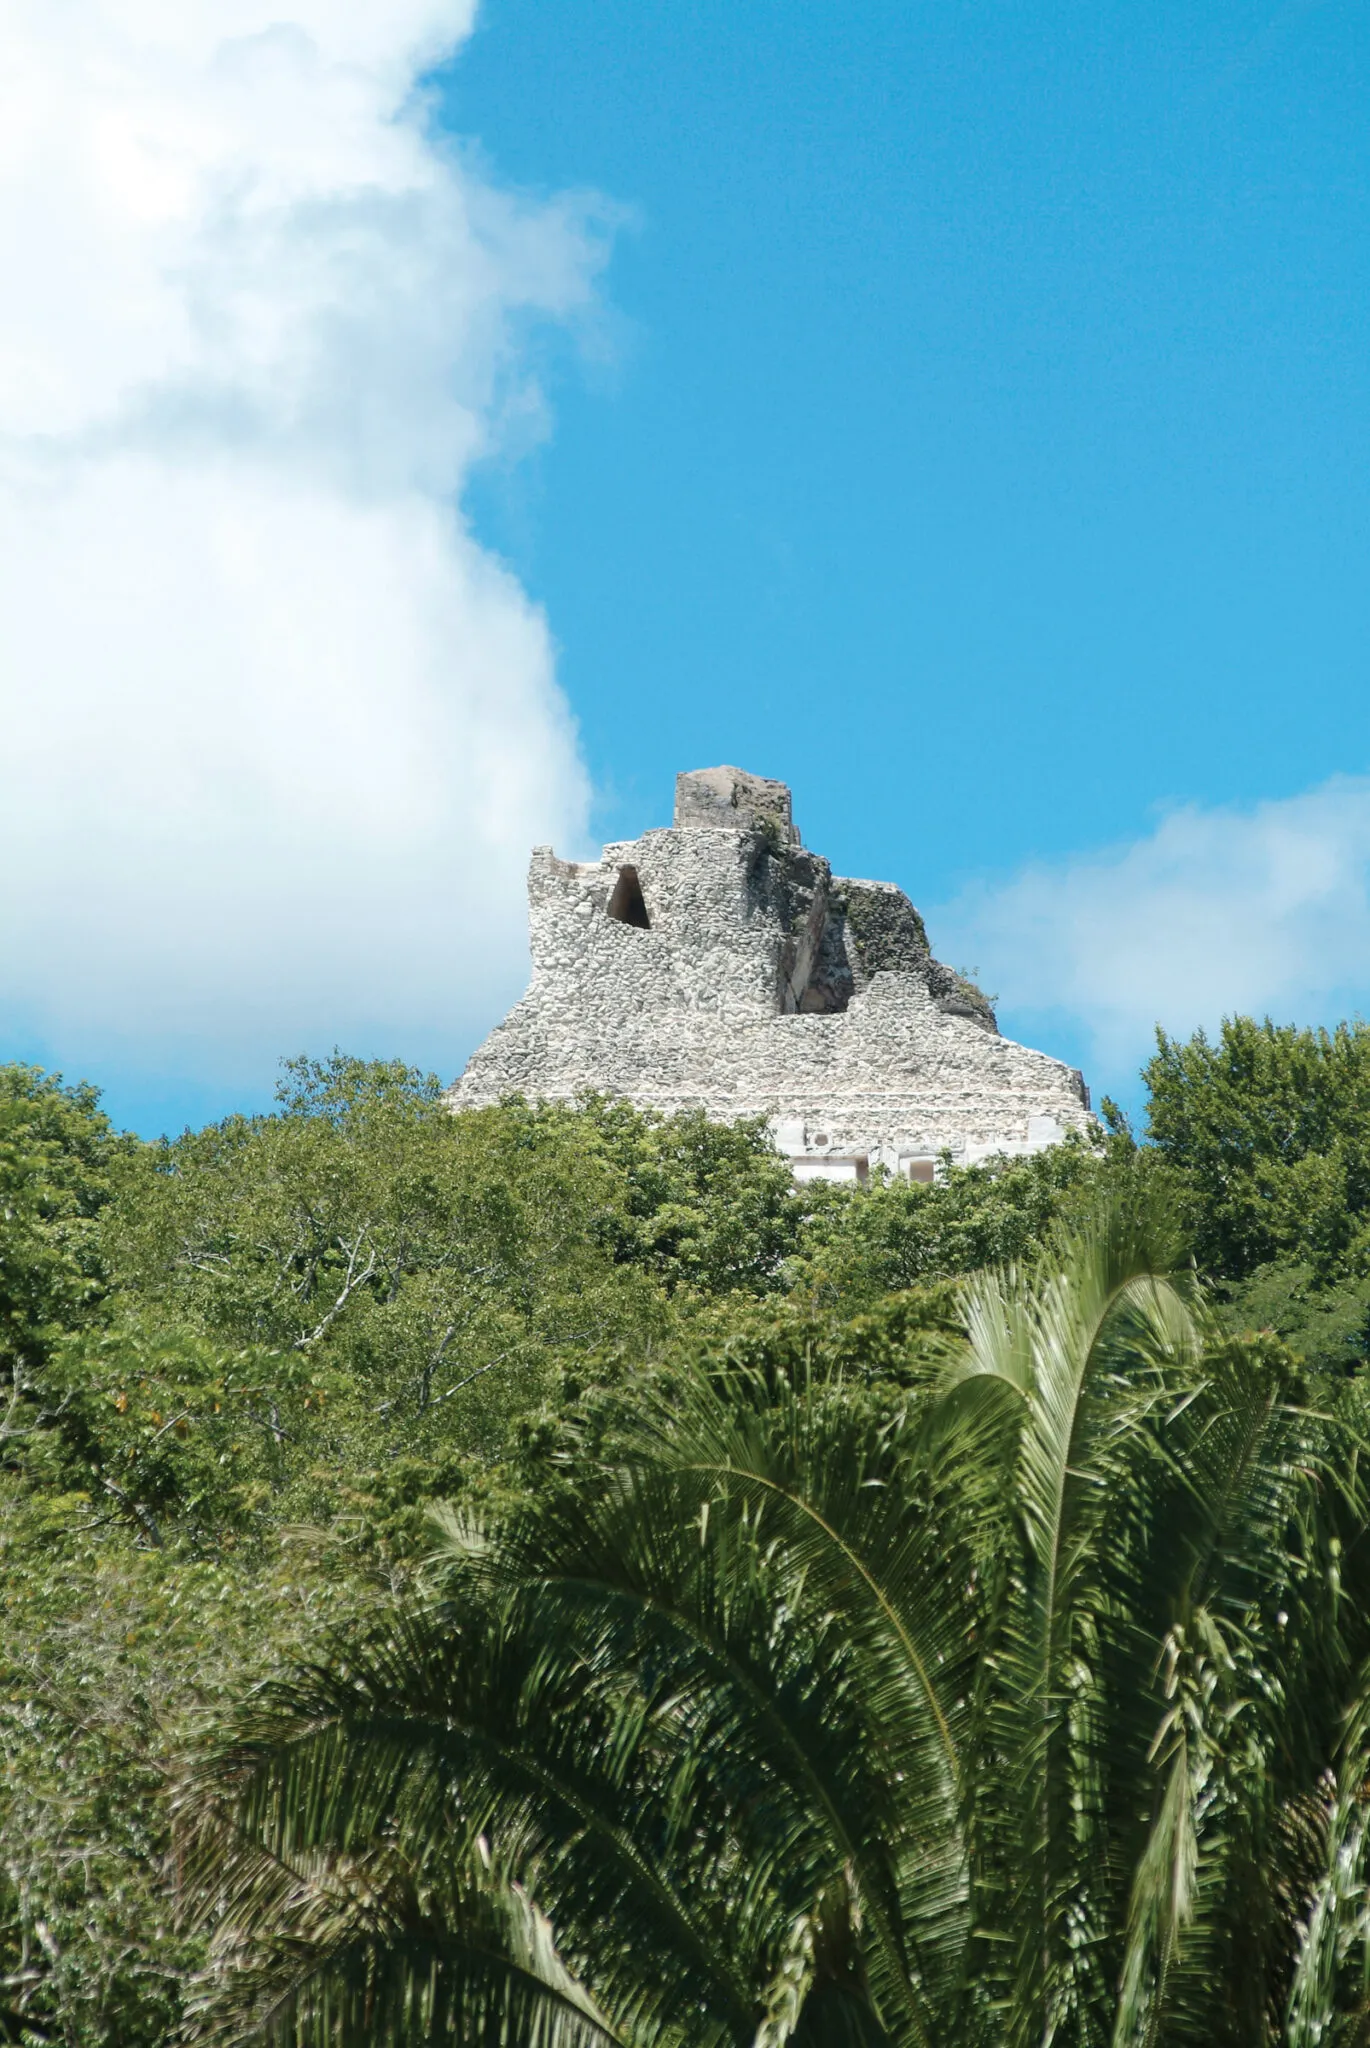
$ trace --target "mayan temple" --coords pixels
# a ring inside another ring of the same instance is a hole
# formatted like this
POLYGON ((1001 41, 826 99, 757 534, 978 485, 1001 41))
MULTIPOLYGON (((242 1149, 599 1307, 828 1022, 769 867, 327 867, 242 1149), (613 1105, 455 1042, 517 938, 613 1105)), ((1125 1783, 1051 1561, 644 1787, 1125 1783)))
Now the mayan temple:
POLYGON ((678 776, 673 826, 607 846, 598 862, 569 863, 544 846, 532 854, 529 881, 532 982, 526 994, 474 1055, 447 1097, 453 1108, 487 1104, 515 1091, 531 1099, 566 1100, 597 1090, 665 1111, 696 1107, 719 1119, 763 1115, 799 1178, 864 1179, 872 1166, 928 1180, 943 1150, 961 1162, 1033 1151, 1090 1126, 1088 1093, 1077 1070, 1001 1036, 986 998, 933 958, 921 917, 895 885, 835 877, 826 859, 803 848, 785 785, 723 766, 678 776))

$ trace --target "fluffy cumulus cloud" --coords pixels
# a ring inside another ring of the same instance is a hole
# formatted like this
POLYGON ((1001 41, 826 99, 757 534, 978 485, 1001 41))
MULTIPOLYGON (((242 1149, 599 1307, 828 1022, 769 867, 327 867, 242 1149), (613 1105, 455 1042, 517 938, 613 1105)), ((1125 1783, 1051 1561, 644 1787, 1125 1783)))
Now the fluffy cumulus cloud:
POLYGON ((1241 810, 1182 808, 1163 816, 1148 837, 1056 865, 1032 865, 1000 888, 978 887, 939 914, 938 927, 1001 993, 1007 1022, 1016 1029, 1073 1018, 1087 1035, 1086 1051, 1102 1086, 1124 1087, 1152 1046, 1155 1024, 1183 1035, 1240 1011, 1303 1023, 1329 1021, 1364 1008, 1370 995, 1370 780, 1340 777, 1310 792, 1241 810))
POLYGON ((340 1041, 453 1050, 515 989, 521 972, 522 874, 530 842, 581 837, 587 793, 544 619, 507 569, 472 538, 458 508, 470 467, 542 416, 528 339, 540 323, 589 320, 605 240, 593 208, 573 198, 532 203, 506 192, 426 121, 421 79, 470 32, 474 0, 9 0, 0 13, 0 858, 3 1020, 84 1066, 122 1060, 223 1079, 260 1077, 278 1051, 340 1041))

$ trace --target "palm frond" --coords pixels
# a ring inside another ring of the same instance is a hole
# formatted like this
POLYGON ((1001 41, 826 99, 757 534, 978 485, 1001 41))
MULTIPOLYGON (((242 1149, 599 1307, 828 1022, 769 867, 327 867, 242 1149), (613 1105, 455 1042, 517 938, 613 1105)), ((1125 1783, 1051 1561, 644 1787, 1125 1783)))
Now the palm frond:
POLYGON ((1363 1689, 1350 1717, 1326 1814, 1322 1866, 1301 1925, 1287 2008, 1287 2048, 1333 2048, 1333 2044, 1363 2041, 1370 2032, 1370 1695, 1363 1689))
POLYGON ((967 1917, 963 1786, 956 1723, 964 1719, 972 1648, 965 1624, 966 1560, 930 1488, 910 1489, 901 1445, 856 1419, 839 1386, 777 1386, 740 1372, 685 1390, 683 1400, 640 1420, 637 1453, 604 1496, 564 1500, 503 1550, 495 1580, 520 1585, 567 1640, 612 1640, 614 1659, 670 1672, 673 1695, 686 1701, 708 1799, 718 1803, 721 1756, 744 1794, 729 1821, 786 1923, 846 1871, 868 1927, 873 1997, 922 2038, 931 2026, 931 1988, 962 1968, 967 1917))
POLYGON ((484 1524, 450 1515, 429 1592, 252 1701, 185 1790, 180 1841, 184 1889, 218 1930, 217 1970, 199 2009, 206 2039, 335 2048, 445 2037, 553 2048, 909 2048, 955 2041, 958 2048, 1272 2048, 1277 2040, 1348 2048, 1370 2007, 1368 1672, 1370 1668, 1370 1519, 1360 1465, 1370 1398, 1353 1383, 1325 1413, 1308 1405, 1289 1357, 1274 1340, 1221 1338, 1190 1279, 1173 1277, 1165 1220, 1124 1190, 1027 1270, 979 1275, 963 1293, 968 1342, 937 1379, 879 1399, 838 1359, 791 1355, 783 1367, 729 1354, 638 1388, 610 1440, 520 1514, 484 1524))
POLYGON ((1012 1925, 1012 1971, 1005 1985, 1011 2038, 1026 2042, 1075 2028, 1087 2039, 1110 1997, 1104 1938, 1111 1903, 1107 1811, 1111 1732, 1101 1665, 1107 1535, 1116 1499, 1134 1489, 1147 1451, 1145 1428, 1179 1369, 1195 1360, 1202 1340, 1197 1316, 1184 1291, 1164 1277, 1153 1219, 1130 1201, 1115 1200, 1055 1245, 1055 1260, 1037 1276, 1006 1272, 979 1276, 965 1290, 969 1351, 949 1377, 949 1398, 994 1400, 997 1389, 1009 1389, 1020 1410, 1012 1486, 1023 1539, 997 1656, 1003 1682, 995 1712, 1006 1767, 1006 1857, 1014 1872, 998 1903, 1012 1925))
MULTIPOLYGON (((734 1960, 726 1911, 710 1887, 661 1854, 673 1796, 659 1752, 662 1703, 542 1627, 428 1607, 398 1614, 366 1641, 350 1645, 346 1665, 314 1667, 262 1692, 218 1750, 204 1760, 181 1800, 183 1885, 187 1894, 251 1937, 279 1923, 300 1870, 345 1858, 367 1867, 380 1847, 423 1874, 439 1844, 449 1857, 488 1839, 500 1869, 552 1907, 565 1937, 581 1936, 603 1994, 625 2024, 648 2039, 671 2010, 690 2009, 732 2039, 748 2039, 756 2016, 749 1982, 734 1960)), ((695 1836, 686 1828, 696 1866, 717 1851, 717 1829, 695 1836)))
MULTIPOLYGON (((497 1875, 479 1853, 447 1862, 437 1882, 419 1886, 392 1854, 383 1851, 364 1861, 309 1858, 287 1874, 270 1858, 264 1875, 273 1910, 267 1927, 226 1920, 212 1966, 196 1989, 189 2011, 190 2038, 224 2048, 259 2042, 266 2048, 407 2048, 415 2041, 459 2040, 497 2048, 627 2048, 628 2038, 601 2011, 559 1956, 549 1924, 520 1888, 497 1875)), ((239 1850, 236 1892, 241 1901, 244 1858, 239 1850)))

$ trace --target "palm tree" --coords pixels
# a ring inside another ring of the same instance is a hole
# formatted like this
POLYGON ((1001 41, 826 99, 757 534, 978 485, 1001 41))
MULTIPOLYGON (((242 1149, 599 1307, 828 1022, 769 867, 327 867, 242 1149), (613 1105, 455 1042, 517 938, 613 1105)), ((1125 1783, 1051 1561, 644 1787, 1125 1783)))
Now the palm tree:
POLYGON ((197 2016, 205 2039, 381 2047, 440 2041, 727 2048, 887 2043, 932 2048, 1351 2041, 1370 2038, 1365 1867, 1370 1851, 1370 1548, 1358 1457, 1365 1402, 1355 1381, 1310 1398, 1274 1341, 1220 1339, 1192 1282, 1167 1277, 1154 1218, 1116 1197, 1033 1269, 977 1276, 964 1289, 965 1344, 913 1362, 899 1390, 823 1360, 726 1359, 658 1384, 624 1420, 612 1457, 576 1465, 536 1508, 494 1529, 447 1519, 441 1591, 261 1695, 192 1780, 182 1806, 186 1889, 219 1929, 197 2016))

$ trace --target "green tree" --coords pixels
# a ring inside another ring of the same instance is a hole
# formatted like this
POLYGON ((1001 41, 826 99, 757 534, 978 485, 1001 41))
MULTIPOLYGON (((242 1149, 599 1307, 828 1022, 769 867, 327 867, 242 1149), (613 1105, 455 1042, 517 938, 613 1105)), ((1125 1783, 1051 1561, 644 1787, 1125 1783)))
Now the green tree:
POLYGON ((1219 1311, 1225 1324, 1234 1331, 1266 1331, 1280 1336, 1315 1373, 1329 1375, 1360 1373, 1370 1353, 1370 1276, 1324 1279, 1312 1265, 1296 1260, 1278 1260, 1255 1269, 1245 1280, 1221 1287, 1219 1311))
POLYGON ((1216 1043, 1201 1032, 1185 1043, 1158 1033, 1158 1050, 1143 1072, 1149 1092, 1148 1134, 1184 1213, 1200 1269, 1235 1281, 1276 1260, 1303 1262, 1322 1279, 1365 1273, 1370 1259, 1370 1028, 1358 1021, 1327 1030, 1298 1028, 1240 1017, 1225 1019, 1216 1043))
POLYGON ((882 1175, 865 1187, 818 1184, 807 1190, 810 1211, 790 1273, 792 1282, 848 1307, 877 1302, 882 1295, 1033 1255, 1057 1220, 1085 1208, 1107 1174, 1104 1155, 1073 1135, 1064 1142, 1022 1159, 998 1158, 967 1168, 945 1163, 934 1182, 922 1183, 882 1175))
POLYGON ((602 1097, 589 1097, 579 1111, 591 1148, 611 1167, 623 1190, 620 1202, 605 1214, 601 1232, 618 1260, 644 1266, 672 1293, 686 1287, 714 1296, 772 1293, 785 1283, 784 1262, 798 1245, 805 1215, 788 1166, 773 1150, 763 1118, 741 1119, 729 1125, 710 1121, 701 1111, 665 1117, 602 1097))
POLYGON ((0 1472, 0 2042, 61 2041, 68 2048, 155 2048, 179 2038, 185 1984, 204 1960, 203 1940, 178 1926, 168 1874, 168 1784, 175 1766, 208 1720, 222 1717, 254 1683, 349 1616, 375 1607, 376 1587, 316 1537, 201 1558, 174 1543, 170 1521, 160 1549, 105 1496, 37 1488, 0 1472))
POLYGON ((1355 1460, 1366 1404, 1355 1379, 1310 1404, 1279 1344, 1223 1337, 1188 1284, 1169 1280, 1146 1207, 1118 1195, 1030 1271, 989 1272, 964 1290, 967 1339, 951 1357, 936 1313, 912 1315, 899 1344, 874 1332, 875 1373, 854 1349, 762 1341, 640 1391, 598 1464, 569 1454, 565 1481, 501 1524, 450 1519, 448 1581, 253 1701, 189 1787, 182 1805, 187 1882, 218 1936, 198 2007, 202 2032, 223 2042, 479 2040, 992 2044, 1346 2041, 1365 2018, 1367 1524, 1355 1460))
POLYGON ((39 1391, 43 1368, 54 1343, 67 1331, 88 1320, 100 1300, 106 1275, 100 1251, 97 1220, 113 1194, 113 1170, 130 1145, 117 1136, 98 1107, 98 1093, 85 1084, 71 1085, 36 1068, 13 1064, 0 1067, 0 1404, 0 1456, 5 1438, 24 1426, 19 1407, 29 1393, 39 1391))
POLYGON ((127 1310, 196 1332, 235 1351, 268 1350, 284 1360, 309 1360, 317 1383, 329 1386, 334 1430, 418 1456, 455 1441, 487 1457, 502 1454, 518 1421, 561 1398, 563 1377, 577 1385, 651 1349, 674 1324, 668 1299, 774 1289, 802 1218, 787 1172, 758 1125, 716 1126, 699 1116, 663 1118, 592 1098, 580 1108, 506 1104, 452 1116, 432 1075, 336 1055, 326 1062, 288 1062, 275 1115, 234 1119, 140 1152, 105 1228, 106 1250, 127 1310))
MULTIPOLYGON (((401 1066, 334 1058, 287 1063, 277 1114, 227 1121, 142 1151, 104 1228, 108 1259, 119 1284, 121 1314, 153 1337, 179 1330, 220 1350, 222 1364, 206 1360, 200 1378, 256 1389, 232 1408, 249 1434, 267 1428, 305 1490, 294 1502, 299 1513, 324 1509, 329 1473, 357 1475, 416 1459, 431 1469, 449 1456, 500 1457, 521 1419, 560 1399, 562 1374, 583 1378, 587 1362, 647 1348, 666 1323, 664 1295, 651 1274, 616 1257, 609 1241, 625 1207, 621 1181, 578 1114, 513 1105, 452 1116, 435 1081, 401 1066)), ((168 1413, 183 1400, 151 1376, 145 1409, 168 1413)), ((116 1394, 108 1362, 91 1359, 100 1399, 116 1394)))

